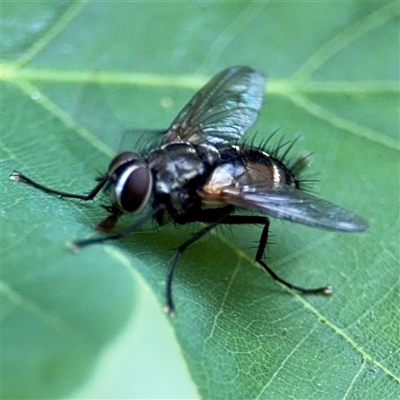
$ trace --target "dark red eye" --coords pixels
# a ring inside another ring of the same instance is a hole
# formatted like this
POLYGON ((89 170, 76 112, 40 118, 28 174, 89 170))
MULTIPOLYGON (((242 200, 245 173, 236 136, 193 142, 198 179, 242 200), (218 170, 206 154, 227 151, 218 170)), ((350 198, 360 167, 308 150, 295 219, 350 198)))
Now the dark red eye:
POLYGON ((146 205, 151 193, 152 185, 152 174, 146 166, 139 166, 134 164, 127 167, 117 179, 115 186, 115 197, 118 204, 122 211, 129 212, 138 212, 146 205))

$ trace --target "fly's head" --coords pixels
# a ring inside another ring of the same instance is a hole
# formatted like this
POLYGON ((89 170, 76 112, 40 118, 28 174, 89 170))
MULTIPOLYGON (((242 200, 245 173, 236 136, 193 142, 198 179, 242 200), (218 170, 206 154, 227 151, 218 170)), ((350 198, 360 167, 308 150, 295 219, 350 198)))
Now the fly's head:
POLYGON ((108 169, 108 185, 111 195, 112 204, 124 213, 136 213, 141 211, 148 202, 151 195, 153 183, 152 173, 143 159, 139 154, 131 152, 123 152, 116 156, 111 162, 108 169))

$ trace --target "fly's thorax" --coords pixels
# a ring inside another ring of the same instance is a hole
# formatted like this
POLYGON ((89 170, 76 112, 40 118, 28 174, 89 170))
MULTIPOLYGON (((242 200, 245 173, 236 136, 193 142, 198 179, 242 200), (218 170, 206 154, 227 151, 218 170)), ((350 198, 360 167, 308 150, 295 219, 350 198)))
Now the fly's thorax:
POLYGON ((182 188, 193 180, 208 174, 213 165, 219 158, 219 153, 212 146, 194 145, 187 143, 173 143, 162 146, 160 149, 153 150, 146 158, 149 167, 153 173, 154 183, 156 193, 167 194, 175 190, 182 188))
POLYGON ((116 156, 110 163, 108 171, 108 180, 112 203, 115 206, 123 212, 131 213, 140 212, 148 202, 151 195, 153 184, 152 174, 145 161, 140 155, 132 152, 125 152, 116 156))
POLYGON ((219 153, 212 145, 194 145, 187 143, 171 143, 154 150, 146 157, 146 161, 153 175, 154 198, 155 202, 163 202, 173 212, 181 213, 191 206, 191 202, 197 201, 192 197, 195 192, 197 187, 205 182, 214 166, 219 161, 219 153))

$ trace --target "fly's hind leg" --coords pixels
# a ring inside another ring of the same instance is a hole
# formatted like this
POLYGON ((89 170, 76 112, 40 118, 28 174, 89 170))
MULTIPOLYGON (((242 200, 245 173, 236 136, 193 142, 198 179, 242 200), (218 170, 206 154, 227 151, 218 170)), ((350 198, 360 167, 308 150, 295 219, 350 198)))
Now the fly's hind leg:
MULTIPOLYGON (((265 249, 267 245, 269 229, 269 219, 263 216, 245 215, 229 215, 218 223, 228 225, 264 225, 260 238, 258 248, 255 259, 272 278, 289 288, 303 293, 312 294, 330 294, 332 290, 329 285, 317 288, 303 288, 292 284, 279 277, 266 263, 263 259, 265 249)), ((212 210, 203 210, 205 211, 201 217, 201 222, 211 222, 215 218, 215 214, 218 209, 212 210)))
MULTIPOLYGON (((268 218, 263 216, 245 215, 229 215, 218 223, 228 225, 264 225, 259 241, 259 243, 255 259, 272 278, 287 287, 293 290, 308 294, 330 294, 332 290, 330 285, 316 288, 305 288, 291 284, 278 276, 267 264, 263 259, 268 240, 269 227, 270 223, 268 218)), ((201 222, 210 222, 216 217, 212 214, 217 212, 214 210, 205 210, 209 213, 204 213, 201 217, 201 222)))
POLYGON ((260 217, 264 219, 264 227, 260 237, 259 244, 255 259, 264 269, 264 270, 270 274, 273 279, 279 282, 289 288, 306 294, 330 294, 332 291, 330 284, 325 286, 316 288, 305 288, 294 285, 286 281, 281 278, 267 265, 263 259, 264 252, 267 245, 269 229, 269 222, 268 218, 260 217))
POLYGON ((261 216, 231 215, 234 210, 230 205, 220 209, 213 209, 199 210, 194 214, 187 214, 180 216, 174 217, 174 221, 179 224, 186 224, 192 222, 200 222, 209 224, 196 233, 186 241, 177 249, 169 270, 166 287, 166 307, 165 309, 168 314, 173 315, 175 310, 172 295, 172 284, 174 275, 178 261, 185 249, 198 240, 219 224, 228 225, 264 225, 255 259, 263 268, 267 272, 271 275, 273 279, 279 282, 289 288, 304 293, 318 293, 329 294, 331 290, 330 286, 326 286, 318 288, 303 288, 292 284, 282 279, 267 265, 263 259, 264 252, 267 245, 269 226, 269 222, 268 218, 261 216))

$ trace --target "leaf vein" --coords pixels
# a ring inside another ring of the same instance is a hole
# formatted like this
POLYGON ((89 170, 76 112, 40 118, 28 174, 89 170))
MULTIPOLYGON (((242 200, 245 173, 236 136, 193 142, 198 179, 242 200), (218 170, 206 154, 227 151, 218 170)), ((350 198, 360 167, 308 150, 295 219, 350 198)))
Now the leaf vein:
POLYGON ((324 121, 328 122, 337 128, 345 130, 355 135, 395 150, 400 150, 399 141, 392 137, 386 136, 379 132, 366 127, 344 118, 343 118, 332 112, 313 102, 302 95, 291 94, 287 96, 291 102, 308 112, 309 114, 317 117, 324 121))
POLYGON ((31 300, 27 300, 18 293, 8 284, 3 279, 0 283, 0 291, 14 304, 40 320, 45 324, 51 327, 60 334, 71 338, 75 340, 77 339, 82 340, 82 339, 89 340, 84 333, 78 330, 55 314, 43 309, 31 300))
POLYGON ((52 115, 60 120, 67 127, 72 129, 82 138, 92 145, 96 149, 102 153, 110 157, 113 157, 115 152, 108 146, 91 132, 76 121, 67 113, 60 108, 46 96, 36 87, 27 82, 21 81, 16 84, 19 89, 27 95, 30 99, 35 98, 35 102, 41 106, 52 115))
POLYGON ((62 16, 39 40, 35 42, 19 60, 17 60, 17 66, 20 68, 27 64, 45 48, 59 33, 63 31, 68 24, 74 19, 89 1, 90 0, 81 0, 77 1, 74 1, 72 5, 62 16))
POLYGON ((223 52, 236 37, 243 30, 254 20, 259 16, 262 11, 267 5, 268 1, 261 2, 257 1, 253 1, 236 16, 225 29, 223 29, 209 49, 202 62, 201 69, 207 69, 211 70, 214 69, 218 59, 223 53, 223 52))
MULTIPOLYGON (((391 371, 374 358, 369 354, 360 346, 346 333, 340 328, 326 318, 301 295, 281 285, 281 286, 287 290, 302 304, 304 308, 310 312, 316 317, 318 321, 323 321, 324 324, 329 327, 337 334, 341 337, 366 360, 372 363, 389 376, 395 380, 400 383, 400 377, 396 376, 394 372, 391 371)), ((223 236, 219 238, 227 245, 231 247, 233 252, 235 252, 240 257, 246 259, 246 261, 249 261, 254 264, 255 263, 246 253, 239 249, 228 239, 223 236)))
POLYGON ((366 362, 364 358, 363 361, 358 371, 353 378, 349 385, 343 397, 343 400, 346 400, 360 375, 366 364, 366 362))
POLYGON ((270 385, 278 375, 280 371, 284 368, 285 364, 289 361, 291 357, 300 347, 313 333, 316 329, 316 324, 308 333, 308 334, 304 336, 290 352, 289 352, 285 358, 276 369, 272 376, 269 380, 264 386, 261 390, 259 394, 254 398, 256 399, 260 399, 270 385))
POLYGON ((400 9, 397 0, 384 6, 368 15, 362 20, 351 25, 342 31, 331 40, 326 43, 311 55, 297 70, 291 77, 295 79, 305 80, 309 79, 311 75, 336 54, 342 50, 351 43, 357 40, 369 32, 383 25, 392 19, 399 16, 400 9))

